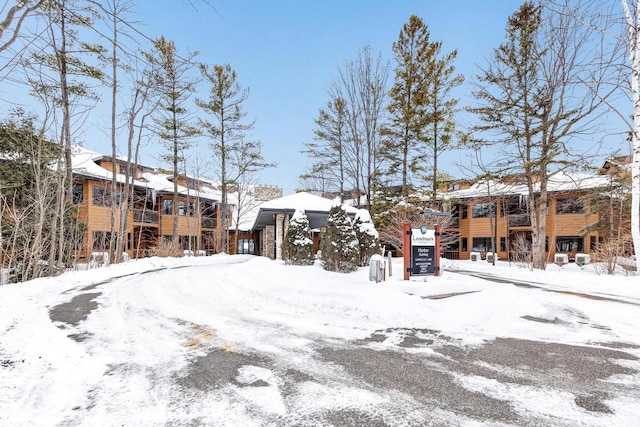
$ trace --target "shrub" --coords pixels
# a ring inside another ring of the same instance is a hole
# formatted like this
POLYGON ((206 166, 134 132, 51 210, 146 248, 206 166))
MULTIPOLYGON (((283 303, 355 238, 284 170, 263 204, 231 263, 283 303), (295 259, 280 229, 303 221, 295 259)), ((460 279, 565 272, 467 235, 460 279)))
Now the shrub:
POLYGON ((359 243, 355 232, 351 220, 340 206, 334 206, 330 211, 327 220, 327 227, 321 245, 321 257, 325 270, 348 273, 354 271, 358 268, 360 255, 359 243))
POLYGON ((184 257, 184 251, 180 247, 178 241, 166 240, 162 240, 159 245, 153 248, 152 253, 154 256, 163 257, 184 257))
POLYGON ((360 266, 367 266, 372 255, 380 253, 381 246, 378 233, 371 219, 370 213, 364 209, 360 209, 356 215, 354 223, 354 228, 359 245, 360 258, 359 256, 360 266))
POLYGON ((309 222, 304 210, 297 210, 291 219, 281 247, 282 253, 282 257, 286 264, 291 265, 310 265, 314 263, 313 244, 309 222))

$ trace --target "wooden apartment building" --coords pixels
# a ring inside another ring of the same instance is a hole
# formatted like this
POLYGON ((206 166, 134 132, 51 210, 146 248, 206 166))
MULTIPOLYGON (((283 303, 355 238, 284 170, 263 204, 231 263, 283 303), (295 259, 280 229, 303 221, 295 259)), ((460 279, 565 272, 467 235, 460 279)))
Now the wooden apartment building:
MULTIPOLYGON (((494 252, 502 259, 518 259, 530 251, 531 237, 531 228, 530 205, 526 185, 514 179, 509 182, 482 181, 474 183, 464 182, 450 183, 444 191, 444 197, 450 201, 453 219, 446 232, 459 236, 443 252, 443 256, 454 259, 469 259, 471 252, 480 253, 483 259, 487 252, 494 252)), ((549 262, 553 262, 556 253, 567 254, 570 260, 574 260, 577 253, 591 254, 595 252, 599 243, 604 240, 603 232, 592 226, 599 221, 601 213, 596 205, 592 206, 588 196, 597 193, 606 194, 617 181, 609 174, 591 175, 558 173, 550 179, 548 188, 549 202, 546 214, 546 250, 549 262)))
MULTIPOLYGON (((237 203, 231 190, 227 209, 222 209, 220 189, 212 182, 184 176, 178 178, 178 201, 174 207, 174 186, 172 175, 144 166, 138 166, 128 172, 134 183, 133 205, 127 210, 125 250, 130 258, 150 256, 161 242, 172 238, 175 220, 177 220, 178 240, 181 250, 211 254, 220 252, 223 233, 229 233, 229 253, 247 252, 252 253, 257 251, 257 242, 250 230, 244 230, 234 224, 237 203)), ((87 259, 92 252, 108 252, 111 238, 113 165, 115 161, 117 201, 121 197, 120 192, 125 182, 126 162, 120 158, 115 159, 75 146, 73 158, 74 188, 73 201, 78 207, 79 220, 87 227, 82 242, 78 242, 76 256, 79 260, 87 259)), ((281 195, 281 190, 269 187, 271 192, 262 191, 259 193, 281 195)), ((120 221, 118 209, 115 220, 120 221)))

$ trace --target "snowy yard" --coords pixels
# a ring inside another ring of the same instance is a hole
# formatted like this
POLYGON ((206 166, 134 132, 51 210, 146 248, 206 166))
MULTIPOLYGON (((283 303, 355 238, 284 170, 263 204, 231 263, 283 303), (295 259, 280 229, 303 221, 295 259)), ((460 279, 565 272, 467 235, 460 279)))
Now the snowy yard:
POLYGON ((443 277, 401 282, 401 259, 395 260, 393 277, 379 285, 369 281, 367 268, 346 275, 324 271, 320 266, 296 267, 254 256, 221 256, 172 259, 151 258, 94 270, 67 273, 59 277, 0 287, 0 425, 341 425, 635 425, 640 417, 640 278, 597 275, 589 265, 583 270, 573 264, 536 273, 500 261, 495 267, 485 262, 446 261, 443 277))

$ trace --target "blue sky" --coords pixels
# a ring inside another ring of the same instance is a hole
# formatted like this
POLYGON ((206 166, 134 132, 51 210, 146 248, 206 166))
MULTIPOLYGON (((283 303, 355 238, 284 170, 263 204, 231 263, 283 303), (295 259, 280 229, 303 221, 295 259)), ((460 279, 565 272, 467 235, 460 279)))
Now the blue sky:
MULTIPOLYGON (((429 27, 432 39, 443 41, 443 51, 458 50, 457 71, 469 78, 477 73, 476 64, 484 62, 483 58, 503 40, 506 20, 519 6, 520 1, 512 0, 489 1, 461 0, 456 1, 414 0, 386 1, 377 0, 323 1, 246 1, 212 0, 215 10, 197 4, 197 11, 184 0, 156 0, 139 7, 139 19, 146 24, 147 32, 172 38, 181 50, 199 51, 198 61, 210 64, 230 64, 237 72, 239 84, 251 90, 246 106, 247 116, 256 120, 252 136, 262 141, 266 159, 278 162, 278 167, 260 174, 264 183, 281 186, 286 194, 292 193, 299 184, 298 177, 310 161, 301 153, 304 143, 313 139, 314 118, 328 100, 326 90, 339 69, 348 60, 356 58, 360 49, 368 44, 386 59, 392 60, 392 45, 397 39, 400 30, 412 14, 420 16, 429 27)), ((466 84, 460 91, 461 97, 471 90, 466 84)), ((201 97, 206 97, 206 87, 202 87, 201 97)), ((453 160, 463 155, 454 152, 453 160)), ((451 172, 457 174, 454 166, 451 172)))
MULTIPOLYGON (((249 119, 255 119, 255 128, 248 137, 262 141, 264 158, 278 163, 278 167, 264 171, 259 179, 263 183, 282 187, 285 194, 291 194, 299 185, 299 176, 311 162, 301 152, 305 143, 313 139, 314 119, 328 100, 326 90, 339 69, 348 60, 355 59, 360 49, 367 45, 391 62, 389 86, 393 81, 392 43, 396 41, 400 30, 412 14, 421 17, 429 27, 432 40, 443 41, 443 53, 457 49, 456 71, 467 79, 457 92, 462 107, 471 103, 472 82, 492 50, 504 40, 506 20, 520 6, 521 0, 462 0, 452 1, 430 0, 278 0, 211 0, 212 8, 196 0, 138 0, 135 19, 141 21, 143 32, 154 38, 161 35, 174 40, 180 52, 199 51, 198 61, 208 64, 229 64, 237 73, 239 85, 251 91, 245 107, 249 119)), ((110 153, 110 142, 106 132, 99 129, 109 122, 108 107, 101 106, 88 123, 87 130, 78 141, 88 148, 104 153, 110 153)), ((457 165, 470 163, 465 152, 455 151, 445 155, 440 162, 440 168, 456 177, 469 177, 470 171, 457 165)), ((142 162, 149 165, 161 165, 158 146, 149 145, 143 149, 142 162)), ((206 141, 201 141, 197 152, 201 162, 208 158, 206 141)), ((209 87, 202 83, 196 97, 207 98, 209 87)), ((460 114, 458 119, 462 125, 468 125, 472 117, 460 114)), ((201 174, 213 177, 217 176, 211 166, 201 174)), ((621 147, 605 147, 605 151, 621 147)), ((11 90, 5 86, 2 91, 11 90)))

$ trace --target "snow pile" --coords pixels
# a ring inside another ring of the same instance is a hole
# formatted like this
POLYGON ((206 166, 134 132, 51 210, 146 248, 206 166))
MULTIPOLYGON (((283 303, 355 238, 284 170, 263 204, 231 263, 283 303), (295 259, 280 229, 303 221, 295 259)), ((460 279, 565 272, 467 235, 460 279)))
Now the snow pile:
MULTIPOLYGON (((369 344, 371 349, 397 351, 403 330, 438 331, 461 345, 477 346, 498 336, 593 346, 605 342, 628 343, 628 351, 640 355, 632 346, 640 346, 637 323, 640 294, 637 277, 601 276, 572 264, 536 273, 504 262, 445 261, 442 276, 403 281, 401 272, 378 284, 369 281, 367 267, 344 275, 326 271, 318 264, 310 266, 290 266, 261 257, 217 255, 212 257, 150 258, 87 271, 69 272, 59 277, 0 287, 0 425, 148 425, 167 424, 256 425, 255 411, 275 417, 304 411, 316 413, 344 408, 365 408, 403 404, 393 396, 374 393, 372 388, 303 380, 295 387, 296 400, 285 402, 282 379, 273 372, 277 366, 300 377, 342 378, 344 371, 319 359, 316 346, 334 344, 339 347, 369 338, 378 331, 389 331, 386 339, 369 344), (94 302, 84 319, 74 323, 52 320, 53 313, 63 313, 64 304, 81 297, 94 302), (226 353, 236 354, 239 361, 226 381, 207 389, 207 381, 216 382, 228 367, 226 353), (460 273, 466 272, 502 279, 496 282, 460 273), (215 375, 206 370, 206 359, 218 370, 215 375), (582 297, 581 292, 621 303, 582 297)), ((531 388, 531 394, 515 386, 493 385, 484 378, 467 376, 458 380, 466 388, 563 416, 569 409, 577 424, 600 425, 606 421, 623 424, 640 414, 640 403, 612 395, 606 402, 616 409, 616 415, 591 414, 566 404, 568 396, 560 396, 564 405, 548 405, 547 393, 531 388)), ((393 271, 402 272, 402 259, 394 259, 393 271)), ((406 352, 433 352, 428 345, 406 352)))

